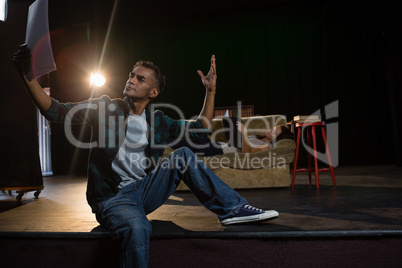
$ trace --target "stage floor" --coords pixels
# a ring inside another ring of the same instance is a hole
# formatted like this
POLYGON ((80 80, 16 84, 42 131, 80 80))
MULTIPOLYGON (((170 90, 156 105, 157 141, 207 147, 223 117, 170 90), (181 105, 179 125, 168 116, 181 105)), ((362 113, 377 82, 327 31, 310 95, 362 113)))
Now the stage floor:
MULTIPOLYGON (((280 214, 279 218, 263 223, 226 226, 222 226, 213 213, 204 208, 190 192, 175 192, 164 205, 148 216, 153 226, 153 237, 245 237, 316 236, 323 235, 330 236, 377 235, 381 234, 402 235, 402 168, 387 166, 378 167, 340 167, 335 169, 337 187, 333 186, 329 173, 320 173, 320 188, 316 189, 315 185, 307 186, 307 174, 298 172, 295 187, 291 188, 238 190, 238 192, 248 200, 251 205, 265 209, 276 209, 280 214)), ((0 193, 0 236, 85 236, 94 237, 109 236, 108 232, 100 228, 85 199, 86 177, 62 176, 44 177, 44 189, 38 199, 34 199, 33 192, 25 194, 19 204, 16 200, 16 194, 0 193)))

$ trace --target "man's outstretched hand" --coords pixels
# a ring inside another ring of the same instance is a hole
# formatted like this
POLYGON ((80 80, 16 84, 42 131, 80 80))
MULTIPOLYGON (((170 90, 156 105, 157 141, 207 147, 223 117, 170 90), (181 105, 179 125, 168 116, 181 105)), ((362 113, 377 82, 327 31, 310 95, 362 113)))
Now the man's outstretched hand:
POLYGON ((197 72, 199 75, 201 79, 203 84, 206 88, 208 92, 213 93, 217 92, 216 91, 216 85, 217 75, 216 70, 215 55, 212 55, 211 60, 211 65, 208 73, 205 77, 202 71, 198 70, 197 72))
POLYGON ((31 72, 32 65, 31 61, 32 57, 30 49, 28 48, 26 44, 24 44, 19 47, 18 51, 14 54, 13 58, 13 62, 17 70, 21 76, 25 76, 25 78, 27 74, 31 72))

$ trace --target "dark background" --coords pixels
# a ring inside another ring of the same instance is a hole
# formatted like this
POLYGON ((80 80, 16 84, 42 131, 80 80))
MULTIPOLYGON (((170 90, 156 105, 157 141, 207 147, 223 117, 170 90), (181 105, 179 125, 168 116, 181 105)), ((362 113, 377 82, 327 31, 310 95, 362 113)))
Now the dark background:
MULTIPOLYGON (((42 85, 51 87, 51 96, 63 102, 78 101, 107 94, 113 97, 120 97, 129 72, 136 61, 143 59, 155 62, 167 78, 167 88, 155 101, 172 103, 181 108, 187 118, 198 114, 201 109, 205 91, 196 72, 197 68, 208 72, 210 55, 215 54, 217 59, 218 85, 215 106, 234 106, 239 100, 245 105, 254 104, 256 114, 285 114, 290 121, 295 115, 312 113, 335 101, 339 101, 339 117, 331 119, 328 123, 339 124, 339 165, 401 165, 401 108, 402 44, 401 5, 393 1, 303 1, 277 0, 199 1, 118 1, 113 18, 114 1, 55 1, 49 0, 49 19, 52 46, 58 70, 41 79, 42 85), (108 84, 100 90, 91 92, 88 80, 89 73, 98 67, 106 74, 108 84)), ((1 161, 2 177, 30 177, 38 162, 34 107, 12 64, 12 55, 24 41, 28 6, 34 1, 10 1, 7 23, 0 23, 1 44, 0 49, 2 91, 3 95, 1 107, 2 143, 1 161)), ((65 139, 62 125, 52 124, 52 147, 53 169, 55 174, 82 174, 86 173, 87 150, 78 150, 65 139)), ((89 127, 75 127, 74 131, 85 140, 89 140, 89 127)))

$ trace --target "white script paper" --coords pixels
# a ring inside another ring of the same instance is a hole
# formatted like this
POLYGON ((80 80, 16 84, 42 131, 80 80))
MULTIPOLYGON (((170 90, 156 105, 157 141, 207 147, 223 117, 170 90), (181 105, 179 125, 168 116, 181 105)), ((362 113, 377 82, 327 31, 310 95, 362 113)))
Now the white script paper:
POLYGON ((56 70, 56 66, 54 60, 50 40, 48 20, 48 0, 36 0, 29 8, 27 26, 25 41, 32 54, 32 74, 27 74, 28 79, 32 78, 36 78, 53 71, 56 70))

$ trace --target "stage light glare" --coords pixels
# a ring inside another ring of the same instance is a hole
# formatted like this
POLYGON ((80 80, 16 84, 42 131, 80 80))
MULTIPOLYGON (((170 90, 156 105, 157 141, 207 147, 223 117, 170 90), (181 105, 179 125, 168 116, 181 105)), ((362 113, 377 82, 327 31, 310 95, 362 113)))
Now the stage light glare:
POLYGON ((99 73, 91 73, 90 84, 97 87, 100 87, 104 85, 106 81, 104 76, 99 73))

